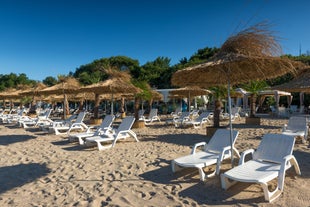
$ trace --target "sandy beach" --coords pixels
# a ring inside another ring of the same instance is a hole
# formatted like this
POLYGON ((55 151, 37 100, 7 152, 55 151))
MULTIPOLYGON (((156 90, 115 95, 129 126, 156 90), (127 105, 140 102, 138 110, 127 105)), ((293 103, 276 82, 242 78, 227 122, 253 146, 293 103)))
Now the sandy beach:
MULTIPOLYGON (((294 152, 299 163, 302 175, 297 177, 292 169, 286 175, 284 191, 280 197, 270 204, 265 201, 261 187, 257 184, 251 184, 239 183, 226 191, 221 188, 219 176, 212 177, 203 182, 199 181, 198 171, 194 169, 187 169, 178 173, 172 173, 170 164, 173 159, 190 153, 192 145, 197 142, 210 140, 206 135, 206 129, 177 128, 162 121, 140 129, 132 129, 138 134, 139 143, 130 138, 117 143, 115 148, 99 152, 96 148, 88 148, 69 142, 66 136, 48 134, 36 129, 28 129, 18 128, 12 124, 0 124, 0 206, 91 206, 222 206, 290 206, 301 207, 310 206, 310 149, 307 144, 296 142, 294 152)), ((257 147, 264 133, 280 133, 283 125, 288 119, 281 119, 263 118, 261 126, 246 126, 243 118, 233 123, 233 128, 240 131, 235 147, 241 152, 247 149, 257 147)), ((230 161, 228 160, 223 163, 221 171, 224 172, 230 168, 230 161)))

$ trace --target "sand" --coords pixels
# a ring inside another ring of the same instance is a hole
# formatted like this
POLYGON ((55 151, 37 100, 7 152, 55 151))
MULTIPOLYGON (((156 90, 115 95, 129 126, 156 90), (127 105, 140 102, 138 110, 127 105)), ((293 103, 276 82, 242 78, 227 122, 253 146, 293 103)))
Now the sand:
MULTIPOLYGON (((208 141, 205 128, 201 129, 185 128, 176 128, 172 125, 168 126, 163 121, 141 129, 134 129, 138 136, 140 142, 136 142, 131 138, 118 142, 115 148, 99 152, 96 148, 86 148, 69 142, 66 136, 47 134, 36 129, 27 130, 18 128, 11 124, 0 125, 0 206, 97 206, 216 206, 291 206, 300 207, 310 206, 310 150, 307 144, 296 142, 294 153, 300 165, 302 176, 295 176, 294 171, 290 169, 286 176, 284 191, 280 197, 270 204, 265 201, 261 187, 257 184, 251 184, 239 183, 226 191, 221 188, 219 176, 209 178, 204 182, 199 181, 198 171, 194 169, 187 169, 178 173, 172 173, 170 164, 173 159, 190 153, 192 144, 202 141, 208 141)), ((257 147, 264 133, 280 133, 282 125, 287 122, 287 119, 278 119, 264 118, 260 126, 246 126, 243 118, 234 122, 233 127, 241 132, 235 146, 241 152, 247 149, 257 147)), ((230 168, 230 161, 226 160, 222 166, 222 173, 230 168)))

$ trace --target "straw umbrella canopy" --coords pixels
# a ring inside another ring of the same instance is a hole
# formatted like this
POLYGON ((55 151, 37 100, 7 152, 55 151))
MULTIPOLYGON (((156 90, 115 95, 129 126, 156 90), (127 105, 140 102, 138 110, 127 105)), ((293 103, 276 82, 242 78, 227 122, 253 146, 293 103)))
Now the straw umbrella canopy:
POLYGON ((300 107, 304 106, 303 105, 304 95, 304 93, 310 93, 310 69, 306 69, 308 70, 303 70, 297 77, 290 81, 286 83, 279 85, 273 86, 272 89, 277 90, 281 90, 289 92, 299 92, 300 97, 300 107))
POLYGON ((29 112, 31 114, 33 113, 34 114, 36 113, 35 106, 36 96, 39 96, 39 91, 40 91, 47 87, 45 84, 38 82, 34 87, 27 89, 19 94, 22 96, 30 96, 32 97, 31 106, 29 112))
POLYGON ((10 104, 10 109, 12 109, 13 105, 13 100, 16 100, 21 98, 20 94, 19 93, 23 91, 21 90, 20 90, 13 88, 9 88, 5 90, 0 93, 0 97, 3 101, 4 104, 5 100, 9 100, 10 104))
POLYGON ((273 86, 272 89, 279 90, 281 90, 291 92, 301 92, 310 93, 310 69, 309 69, 302 71, 297 77, 290 81, 286 83, 279 85, 273 86))
POLYGON ((192 97, 206 95, 211 93, 212 92, 206 89, 201 88, 197 86, 190 86, 188 87, 178 88, 173 90, 169 92, 172 96, 179 97, 184 97, 188 98, 188 111, 190 111, 190 101, 192 97))
POLYGON ((128 73, 124 72, 110 70, 106 71, 110 74, 110 78, 104 81, 82 87, 79 91, 84 92, 91 92, 95 93, 96 97, 95 106, 96 113, 95 111, 95 118, 98 118, 98 109, 100 100, 99 95, 102 94, 110 94, 111 96, 112 101, 111 110, 111 114, 113 114, 113 103, 114 95, 117 94, 133 94, 141 92, 141 90, 133 85, 130 81, 131 77, 128 73))
MULTIPOLYGON (((281 47, 272 32, 268 29, 268 25, 264 23, 260 23, 236 34, 227 39, 221 47, 218 53, 213 56, 208 62, 180 70, 173 74, 172 80, 172 84, 179 86, 192 86, 194 85, 204 87, 227 84, 229 111, 231 112, 230 87, 233 84, 248 82, 251 80, 261 80, 274 78, 285 74, 289 72, 295 73, 297 65, 301 65, 303 64, 298 64, 286 58, 282 58, 278 56, 281 52, 281 47)), ((231 131, 230 136, 232 146, 232 132, 231 113, 229 126, 231 131)), ((219 114, 219 108, 215 112, 219 114)), ((232 165, 233 163, 233 154, 232 156, 232 165)))
POLYGON ((64 117, 65 119, 68 113, 69 115, 69 110, 67 98, 67 94, 78 93, 78 91, 81 85, 80 84, 77 79, 76 79, 72 77, 68 77, 60 80, 61 82, 55 85, 44 89, 38 92, 38 94, 43 95, 63 95, 64 105, 64 117))

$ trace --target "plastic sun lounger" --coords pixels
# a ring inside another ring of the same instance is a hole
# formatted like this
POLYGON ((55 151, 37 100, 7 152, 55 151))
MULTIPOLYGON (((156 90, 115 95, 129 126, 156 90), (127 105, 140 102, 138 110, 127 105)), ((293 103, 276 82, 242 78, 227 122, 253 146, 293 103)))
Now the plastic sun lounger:
POLYGON ((300 171, 299 166, 296 159, 292 154, 295 142, 295 138, 292 136, 280 134, 265 134, 262 140, 256 151, 252 149, 246 150, 242 155, 238 166, 228 171, 221 175, 221 183, 223 189, 227 189, 233 185, 238 182, 259 183, 263 189, 264 193, 265 200, 271 202, 280 196, 283 190, 284 186, 285 172, 293 165, 297 174, 300 175, 300 171), (276 178, 277 178, 277 186, 275 190, 271 192, 268 188, 268 182, 276 178), (245 158, 247 154, 252 154, 252 160, 245 162, 245 158))
POLYGON ((116 142, 120 139, 125 139, 129 137, 133 137, 138 143, 139 141, 136 135, 131 129, 132 126, 135 120, 136 119, 132 116, 128 116, 124 118, 121 123, 117 129, 113 134, 107 135, 102 135, 90 137, 87 137, 85 140, 85 145, 88 146, 93 146, 94 144, 97 145, 99 150, 103 150, 111 148, 115 146, 116 142), (112 142, 112 144, 104 145, 101 143, 108 143, 112 142))
POLYGON ((284 125, 282 129, 282 134, 294 136, 298 136, 303 137, 302 142, 305 143, 306 143, 308 135, 308 129, 307 118, 302 116, 293 116, 289 118, 288 123, 289 124, 284 125))
POLYGON ((88 127, 84 122, 83 124, 84 117, 85 119, 86 112, 80 112, 77 117, 76 121, 73 123, 68 124, 70 125, 59 126, 51 127, 50 126, 49 131, 55 132, 56 135, 64 134, 68 134, 73 130, 85 130, 85 132, 88 128, 88 127))
POLYGON ((95 136, 107 134, 111 133, 112 129, 112 127, 111 126, 115 118, 115 116, 113 115, 106 115, 103 120, 100 126, 94 131, 89 131, 92 129, 90 128, 89 127, 87 131, 83 133, 79 133, 71 135, 69 135, 69 141, 71 142, 77 140, 78 140, 80 145, 83 145, 85 142, 85 138, 95 136))
MULTIPOLYGON (((184 168, 197 168, 199 172, 201 182, 204 181, 206 177, 210 177, 215 175, 219 175, 222 161, 231 157, 230 131, 229 129, 218 129, 212 137, 208 144, 204 142, 199 143, 195 144, 190 155, 185 156, 172 160, 172 171, 175 172, 179 171, 184 168), (210 166, 216 164, 216 170, 210 174, 206 175, 203 170, 204 167, 210 166), (197 146, 204 146, 203 151, 196 152, 197 146)), ((233 145, 238 137, 239 132, 235 130, 233 132, 233 145)), ((239 158, 239 152, 233 146, 233 151, 239 158)))

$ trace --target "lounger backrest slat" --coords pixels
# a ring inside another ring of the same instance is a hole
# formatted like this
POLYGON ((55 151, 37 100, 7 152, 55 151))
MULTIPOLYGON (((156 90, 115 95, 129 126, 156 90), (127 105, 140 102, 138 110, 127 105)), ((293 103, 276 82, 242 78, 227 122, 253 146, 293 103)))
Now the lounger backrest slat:
POLYGON ((100 126, 101 129, 102 127, 102 129, 110 127, 115 118, 115 116, 113 115, 106 115, 102 122, 100 126))
MULTIPOLYGON (((228 129, 218 129, 212 137, 207 146, 205 150, 207 151, 220 152, 224 149, 223 148, 231 145, 230 138, 230 130, 228 129)), ((238 137, 239 132, 235 130, 233 130, 233 146, 235 142, 237 137, 238 137)))
POLYGON ((252 159, 268 161, 277 163, 281 163, 283 161, 283 157, 287 156, 292 154, 295 141, 295 138, 292 136, 280 134, 265 134, 260 144, 255 152, 252 159))
POLYGON ((125 131, 130 130, 135 120, 136 119, 132 116, 128 116, 124 118, 118 127, 116 131, 116 135, 117 134, 122 131, 125 131))

